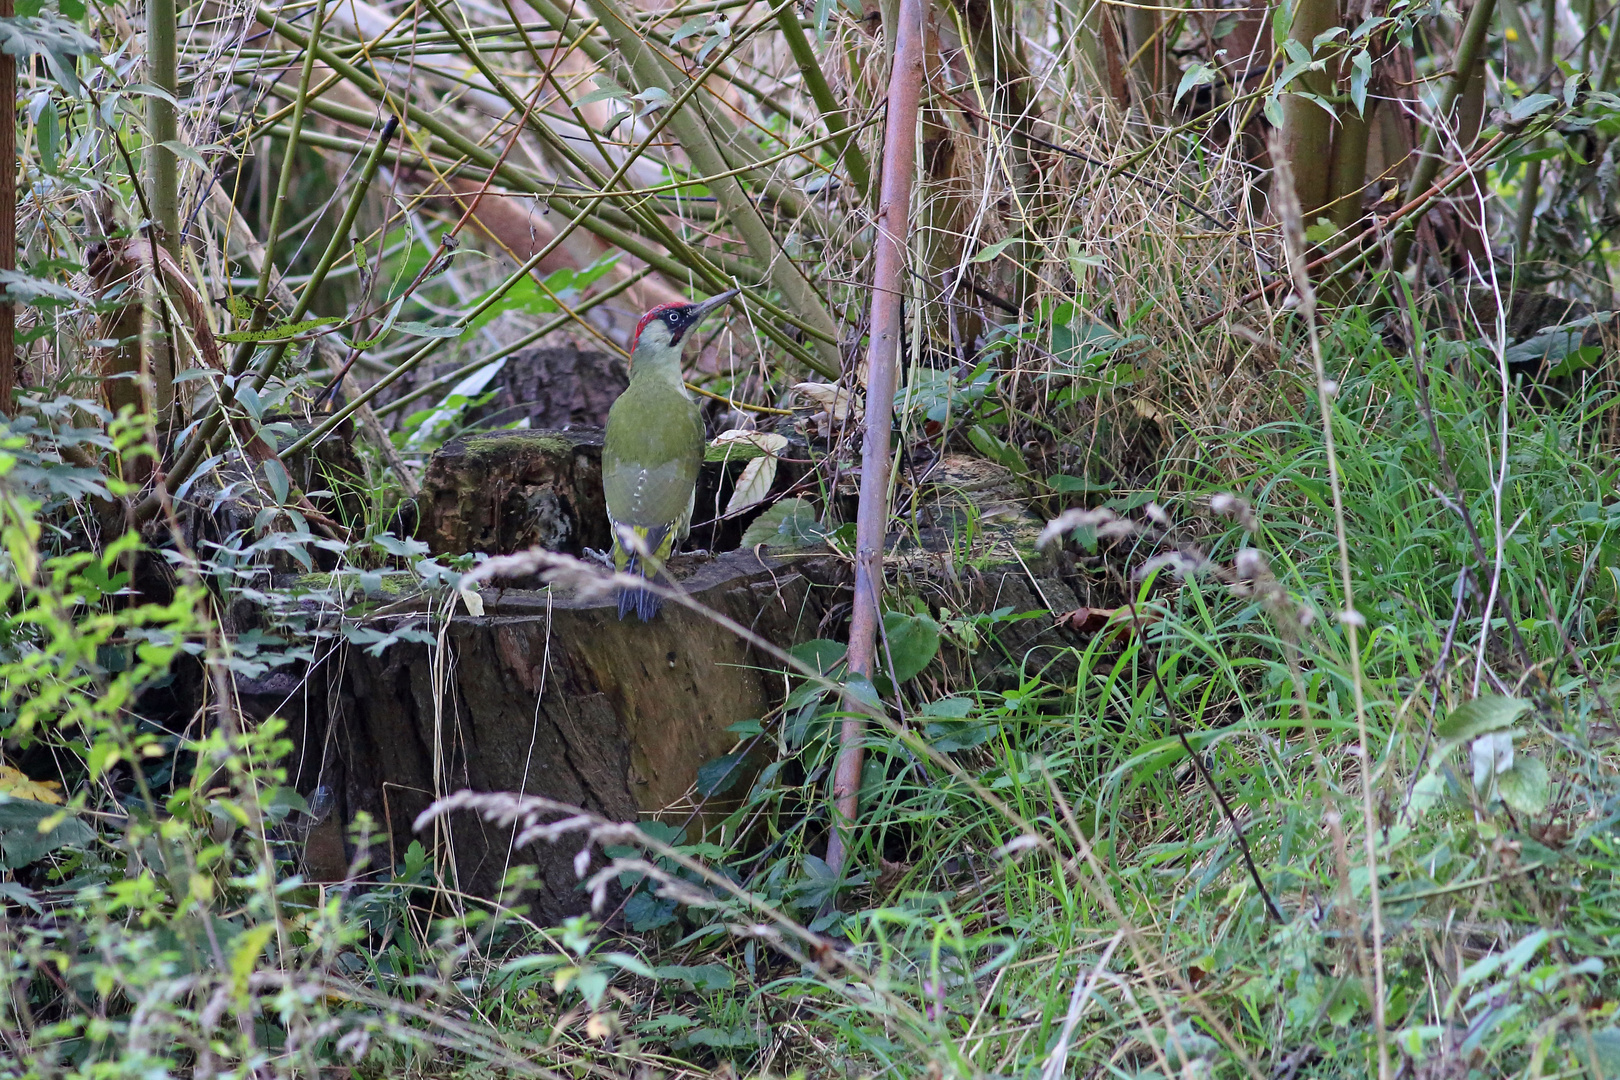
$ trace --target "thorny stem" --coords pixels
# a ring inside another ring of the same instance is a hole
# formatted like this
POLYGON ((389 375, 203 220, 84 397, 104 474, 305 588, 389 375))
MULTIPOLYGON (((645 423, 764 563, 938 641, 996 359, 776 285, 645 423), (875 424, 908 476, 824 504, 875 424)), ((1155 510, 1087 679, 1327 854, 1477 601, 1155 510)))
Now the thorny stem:
MULTIPOLYGON (((896 48, 889 89, 873 279, 864 438, 857 524, 854 597, 847 656, 849 675, 868 684, 873 676, 889 506, 891 438, 899 345, 903 329, 903 294, 911 193, 916 169, 915 148, 923 67, 922 0, 900 0, 896 48)), ((851 715, 842 722, 839 753, 833 785, 833 824, 826 860, 836 880, 841 877, 848 851, 848 833, 857 822, 866 714, 874 705, 849 693, 845 705, 851 715)))

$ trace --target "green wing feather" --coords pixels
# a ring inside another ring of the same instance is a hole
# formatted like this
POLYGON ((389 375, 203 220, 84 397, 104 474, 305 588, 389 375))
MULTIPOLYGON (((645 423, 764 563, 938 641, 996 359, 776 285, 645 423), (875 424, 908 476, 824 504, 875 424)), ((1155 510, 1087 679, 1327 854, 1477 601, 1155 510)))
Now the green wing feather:
POLYGON ((603 485, 609 519, 614 532, 613 559, 618 570, 647 576, 658 569, 689 530, 704 447, 703 428, 697 405, 677 387, 654 380, 635 380, 615 403, 609 414, 603 456, 603 485), (648 551, 645 562, 621 543, 619 529, 628 529, 648 551))

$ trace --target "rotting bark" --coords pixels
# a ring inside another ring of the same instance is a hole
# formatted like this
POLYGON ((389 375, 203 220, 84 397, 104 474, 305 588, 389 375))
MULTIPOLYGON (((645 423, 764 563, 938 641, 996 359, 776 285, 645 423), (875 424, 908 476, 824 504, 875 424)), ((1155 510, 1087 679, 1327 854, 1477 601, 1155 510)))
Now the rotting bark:
MULTIPOLYGON (((904 294, 911 193, 916 170, 915 145, 924 68, 922 0, 900 0, 895 56, 889 86, 874 271, 861 481, 857 520, 855 584, 847 658, 850 677, 869 681, 874 674, 888 519, 893 409, 900 338, 904 331, 902 303, 904 294)), ((857 824, 865 722, 859 715, 873 706, 852 693, 846 699, 846 708, 854 715, 843 721, 832 793, 833 817, 826 860, 836 880, 842 873, 849 846, 848 832, 857 824)))

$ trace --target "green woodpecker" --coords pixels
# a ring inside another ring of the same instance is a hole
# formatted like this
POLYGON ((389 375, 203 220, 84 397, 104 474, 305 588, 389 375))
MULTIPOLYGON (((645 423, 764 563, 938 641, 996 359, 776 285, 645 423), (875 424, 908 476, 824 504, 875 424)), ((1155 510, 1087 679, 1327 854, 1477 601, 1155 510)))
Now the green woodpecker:
MULTIPOLYGON (((651 309, 639 320, 632 343, 628 386, 609 411, 602 457, 604 495, 613 539, 612 553, 615 570, 649 579, 658 573, 678 540, 688 535, 695 498, 695 488, 705 448, 704 430, 698 407, 683 384, 681 356, 687 333, 708 314, 727 303, 738 291, 732 290, 700 303, 666 303, 651 309)), ((657 615, 661 600, 649 590, 631 587, 620 591, 618 609, 621 620, 632 610, 645 622, 657 615)))

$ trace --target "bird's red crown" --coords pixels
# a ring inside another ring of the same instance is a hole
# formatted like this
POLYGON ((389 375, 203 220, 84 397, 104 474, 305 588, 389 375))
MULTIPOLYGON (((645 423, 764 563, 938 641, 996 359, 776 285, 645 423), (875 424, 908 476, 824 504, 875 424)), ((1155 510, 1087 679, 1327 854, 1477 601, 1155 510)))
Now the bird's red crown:
POLYGON ((677 301, 670 301, 656 306, 646 312, 641 318, 636 326, 631 345, 633 351, 644 329, 652 321, 658 318, 666 311, 677 309, 683 309, 692 305, 685 302, 677 301))

